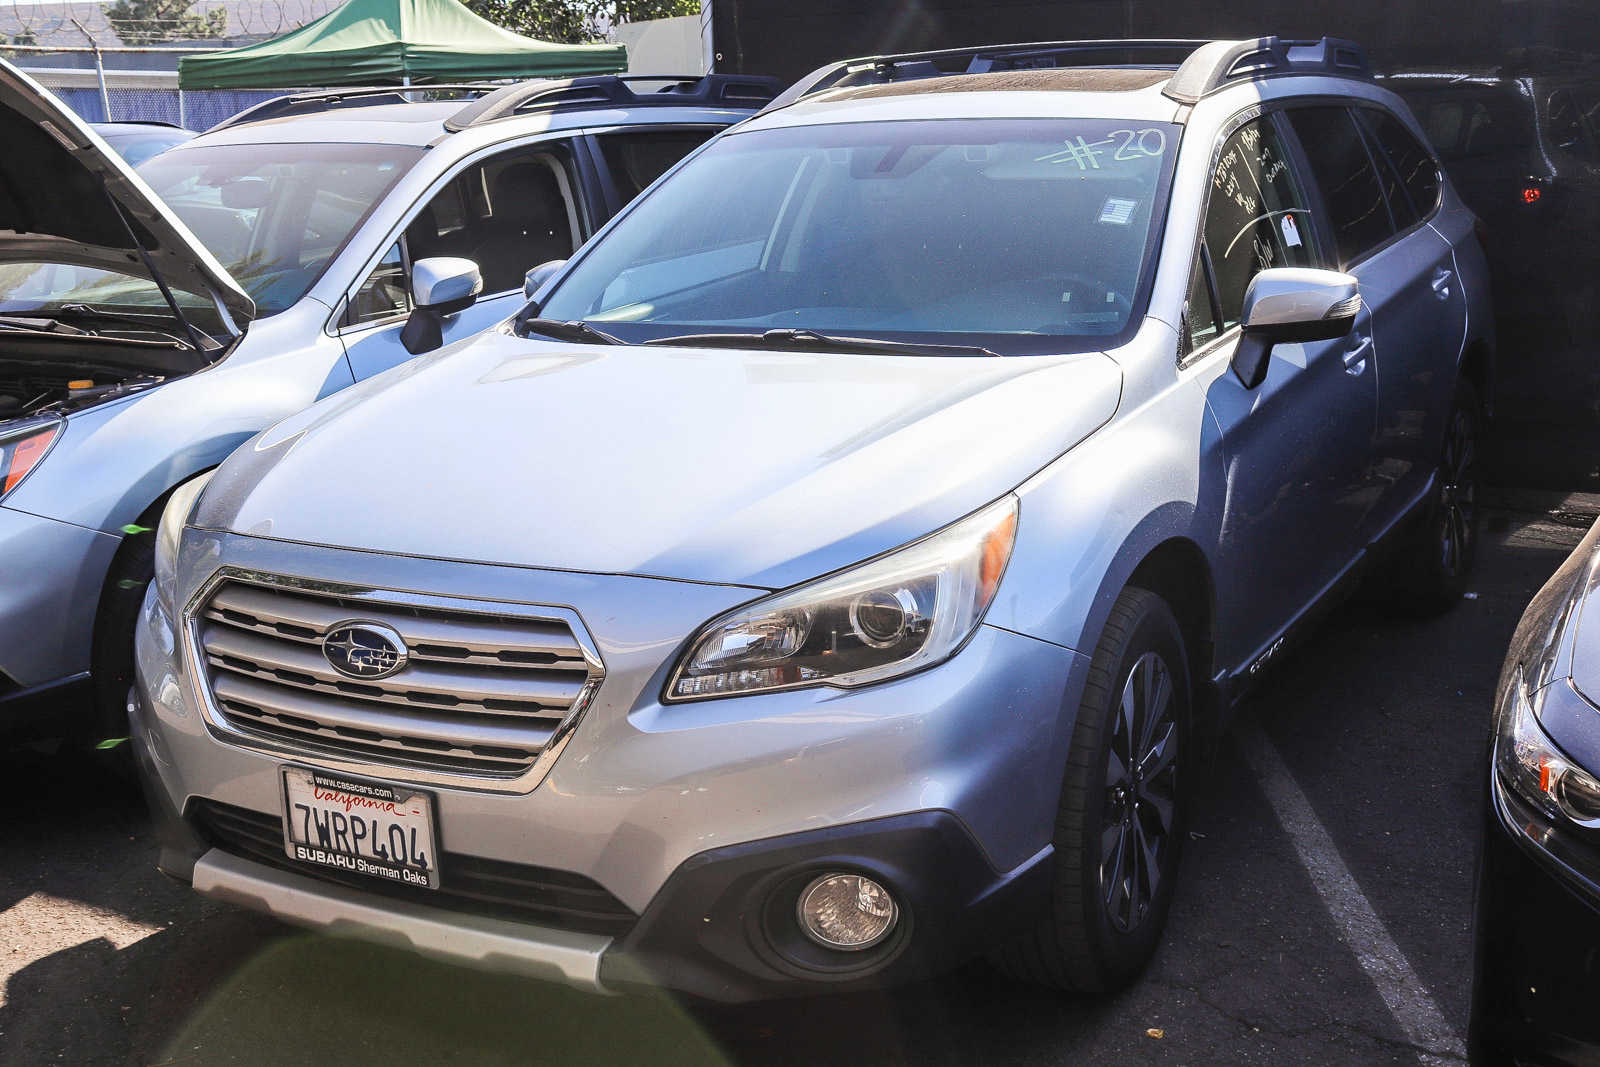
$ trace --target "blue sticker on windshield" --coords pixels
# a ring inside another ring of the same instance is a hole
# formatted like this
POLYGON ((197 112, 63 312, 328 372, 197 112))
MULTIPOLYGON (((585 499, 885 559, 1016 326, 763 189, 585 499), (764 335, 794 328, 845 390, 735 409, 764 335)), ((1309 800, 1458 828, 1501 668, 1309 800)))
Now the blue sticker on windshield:
POLYGON ((1098 221, 1103 224, 1127 225, 1131 222, 1133 214, 1138 205, 1138 201, 1134 200, 1113 197, 1106 200, 1099 217, 1098 221))

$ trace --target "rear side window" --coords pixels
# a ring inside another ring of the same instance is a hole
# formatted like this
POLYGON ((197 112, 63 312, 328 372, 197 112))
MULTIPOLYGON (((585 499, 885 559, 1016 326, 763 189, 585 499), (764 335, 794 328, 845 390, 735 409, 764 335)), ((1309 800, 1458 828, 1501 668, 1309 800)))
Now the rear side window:
POLYGON ((1375 109, 1362 109, 1359 113, 1378 151, 1392 168, 1416 212, 1426 218, 1438 207, 1441 181, 1438 166, 1431 153, 1400 121, 1388 112, 1375 109))
POLYGON ((1268 268, 1318 265, 1307 201, 1272 123, 1262 118, 1244 125, 1226 140, 1213 173, 1203 237, 1212 269, 1218 308, 1208 309, 1203 278, 1197 275, 1189 304, 1191 340, 1196 346, 1239 323, 1245 291, 1257 272, 1268 268))
POLYGON ((622 204, 629 202, 685 156, 706 141, 714 131, 708 130, 677 130, 673 131, 634 131, 602 135, 596 138, 622 204))
POLYGON ((1301 143, 1323 197, 1341 266, 1347 266, 1389 238, 1395 231, 1378 174, 1351 113, 1340 107, 1290 109, 1286 114, 1301 143))

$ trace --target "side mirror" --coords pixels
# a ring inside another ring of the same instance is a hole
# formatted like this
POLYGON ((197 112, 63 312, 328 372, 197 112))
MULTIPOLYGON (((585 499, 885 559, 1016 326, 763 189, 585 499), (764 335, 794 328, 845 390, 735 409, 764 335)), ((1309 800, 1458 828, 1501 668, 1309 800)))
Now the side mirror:
POLYGON ((481 274, 476 263, 467 259, 448 257, 434 257, 417 261, 412 268, 411 280, 414 308, 401 331, 400 341, 410 354, 417 355, 439 348, 442 344, 443 317, 465 310, 475 302, 483 287, 481 274))
POLYGON ((1232 369, 1245 389, 1255 389, 1265 379, 1273 347, 1280 343, 1306 343, 1336 339, 1348 335, 1362 306, 1357 279, 1342 272, 1308 268, 1273 268, 1259 272, 1251 282, 1244 297, 1242 313, 1242 335, 1232 360, 1232 369))
POLYGON ((547 261, 529 270, 525 273, 524 295, 525 299, 531 301, 549 280, 565 266, 567 259, 547 261))

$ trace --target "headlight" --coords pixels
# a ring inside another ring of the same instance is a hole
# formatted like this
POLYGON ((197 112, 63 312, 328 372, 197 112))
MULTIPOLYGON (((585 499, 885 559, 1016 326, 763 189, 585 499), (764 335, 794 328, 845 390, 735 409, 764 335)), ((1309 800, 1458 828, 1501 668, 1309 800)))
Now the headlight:
POLYGON ((859 686, 903 675, 940 662, 955 653, 978 626, 995 593, 1014 545, 1018 505, 1015 496, 1009 496, 927 538, 842 572, 753 603, 711 622, 695 637, 668 684, 666 700, 681 701, 820 685, 859 686))
POLYGON ((200 495, 214 472, 208 471, 178 486, 171 494, 163 512, 156 535, 154 558, 154 581, 158 596, 175 618, 176 607, 171 598, 176 576, 176 558, 182 531, 194 511, 200 495))
POLYGON ((1600 781, 1559 753, 1538 722, 1538 711, 1548 687, 1528 693, 1520 667, 1512 681, 1507 699, 1510 705, 1503 713, 1495 746, 1494 762, 1497 772, 1506 785, 1554 821, 1592 828, 1600 827, 1600 781))
POLYGON ((0 434, 0 499, 8 494, 37 466, 59 435, 62 424, 59 420, 41 424, 37 422, 13 428, 0 434))

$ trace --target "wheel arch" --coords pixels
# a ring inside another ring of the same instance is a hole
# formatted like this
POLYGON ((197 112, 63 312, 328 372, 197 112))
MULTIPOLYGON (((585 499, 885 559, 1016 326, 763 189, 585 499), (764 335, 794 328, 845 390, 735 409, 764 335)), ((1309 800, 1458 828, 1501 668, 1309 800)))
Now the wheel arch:
POLYGON ((1146 589, 1162 597, 1172 609, 1183 633, 1194 700, 1195 725, 1204 737, 1213 736, 1220 724, 1220 710, 1212 682, 1215 651, 1216 599, 1214 579, 1209 561, 1197 543, 1187 537, 1175 536, 1158 543, 1139 560, 1124 585, 1146 589))
POLYGON ((90 661, 91 673, 102 664, 106 641, 113 635, 108 632, 106 607, 116 592, 129 559, 138 548, 132 538, 147 532, 154 536, 168 501, 174 492, 187 481, 217 467, 218 461, 189 470, 187 466, 180 468, 186 472, 168 485, 127 524, 120 529, 121 539, 101 580, 90 646, 90 661))

